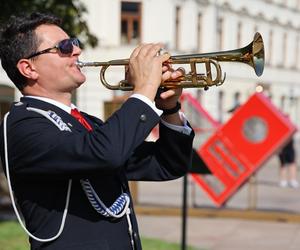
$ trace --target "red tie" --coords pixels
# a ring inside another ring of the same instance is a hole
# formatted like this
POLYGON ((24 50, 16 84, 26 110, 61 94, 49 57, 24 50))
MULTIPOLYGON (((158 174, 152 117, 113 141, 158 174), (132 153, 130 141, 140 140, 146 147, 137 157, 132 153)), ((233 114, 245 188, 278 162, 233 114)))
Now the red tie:
POLYGON ((92 131, 92 127, 90 125, 78 110, 79 109, 72 109, 71 111, 71 115, 79 121, 88 131, 92 131))

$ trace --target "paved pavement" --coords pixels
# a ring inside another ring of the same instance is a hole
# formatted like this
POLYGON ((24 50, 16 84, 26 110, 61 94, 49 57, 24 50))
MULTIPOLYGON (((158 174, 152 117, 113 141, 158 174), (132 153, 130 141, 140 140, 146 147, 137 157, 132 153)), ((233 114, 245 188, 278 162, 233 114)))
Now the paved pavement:
MULTIPOLYGON (((195 247, 200 250, 300 250, 300 223, 290 223, 274 221, 238 219, 234 218, 201 218, 189 217, 187 221, 187 244, 195 247)), ((300 214, 300 189, 284 188, 278 187, 278 171, 279 167, 277 158, 273 157, 260 169, 256 175, 256 191, 250 188, 249 184, 244 185, 233 197, 226 205, 226 208, 237 209, 244 211, 255 205, 257 211, 275 211, 300 214)), ((139 203, 144 204, 179 207, 181 206, 182 180, 160 183, 139 183, 139 203)), ((166 216, 138 215, 140 229, 140 233, 144 236, 157 238, 177 243, 181 243, 181 228, 182 222, 180 216, 166 216)), ((188 203, 190 207, 194 205, 201 208, 215 208, 215 206, 201 189, 190 181, 188 187, 189 193, 188 203)))
MULTIPOLYGON (((187 240, 187 244, 195 247, 200 250, 285 250, 300 250, 300 224, 285 223, 230 219, 188 218, 187 240)), ((181 219, 178 217, 166 217, 144 216, 139 216, 140 231, 143 236, 162 239, 171 242, 181 243, 181 219)))

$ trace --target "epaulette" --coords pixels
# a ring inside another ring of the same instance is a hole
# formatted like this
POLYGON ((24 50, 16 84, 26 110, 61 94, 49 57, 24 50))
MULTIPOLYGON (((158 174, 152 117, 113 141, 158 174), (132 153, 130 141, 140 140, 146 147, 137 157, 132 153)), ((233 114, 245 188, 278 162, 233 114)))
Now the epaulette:
POLYGON ((25 108, 29 111, 32 111, 38 113, 42 115, 49 120, 54 124, 62 131, 67 131, 71 132, 71 130, 67 125, 62 119, 62 118, 53 111, 49 110, 47 111, 40 109, 29 107, 25 108))

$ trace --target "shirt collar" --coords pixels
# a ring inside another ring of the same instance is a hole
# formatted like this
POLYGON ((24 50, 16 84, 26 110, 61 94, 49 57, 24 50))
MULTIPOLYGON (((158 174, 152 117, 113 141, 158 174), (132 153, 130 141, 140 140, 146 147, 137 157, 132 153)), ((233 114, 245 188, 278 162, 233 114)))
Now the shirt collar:
POLYGON ((70 114, 71 113, 71 109, 76 108, 77 110, 77 107, 73 104, 71 102, 71 106, 68 106, 62 103, 52 99, 46 97, 32 96, 25 96, 23 97, 37 99, 51 104, 58 107, 62 109, 68 113, 70 114))

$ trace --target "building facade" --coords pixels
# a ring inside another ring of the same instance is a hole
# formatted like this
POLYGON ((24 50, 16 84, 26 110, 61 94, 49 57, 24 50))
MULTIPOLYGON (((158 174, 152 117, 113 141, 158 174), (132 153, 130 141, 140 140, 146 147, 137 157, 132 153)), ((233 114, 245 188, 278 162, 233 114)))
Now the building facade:
MULTIPOLYGON (((265 69, 262 77, 257 77, 251 67, 242 63, 221 63, 222 69, 226 74, 226 79, 223 85, 216 87, 212 87, 207 91, 200 89, 184 89, 197 97, 206 110, 218 121, 223 122, 229 117, 228 111, 238 103, 242 103, 256 91, 265 91, 277 107, 290 114, 291 119, 299 126, 300 122, 300 9, 300 0, 157 0, 85 0, 84 3, 89 11, 86 17, 90 30, 99 38, 99 46, 92 49, 88 48, 83 51, 80 60, 85 61, 107 61, 115 59, 129 58, 131 52, 139 43, 154 42, 162 42, 172 55, 202 53, 238 49, 251 43, 255 32, 260 32, 263 36, 265 47, 265 69)), ((82 109, 100 117, 104 119, 104 103, 117 99, 125 93, 121 91, 111 91, 102 86, 99 79, 100 68, 82 68, 87 76, 87 81, 76 93, 77 105, 82 109)), ((21 93, 15 90, 1 68, 0 73, 0 112, 1 116, 8 108, 8 103, 19 98, 21 93)), ((113 67, 107 74, 107 80, 113 84, 125 79, 123 67, 113 67)), ((203 65, 199 65, 199 70, 203 69, 203 65)), ((189 71, 188 65, 185 70, 189 71)))

